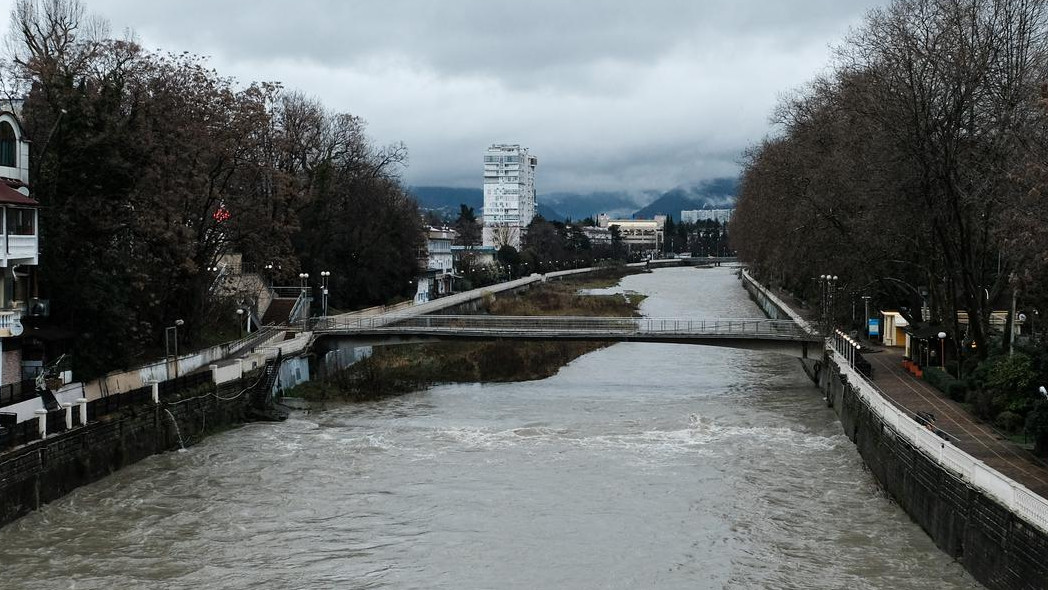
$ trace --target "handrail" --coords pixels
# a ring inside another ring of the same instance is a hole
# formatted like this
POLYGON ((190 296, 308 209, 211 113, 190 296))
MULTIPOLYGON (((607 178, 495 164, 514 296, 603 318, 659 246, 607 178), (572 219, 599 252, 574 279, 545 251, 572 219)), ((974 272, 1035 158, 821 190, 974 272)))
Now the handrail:
POLYGON ((794 311, 763 285, 752 277, 746 269, 741 269, 741 275, 745 281, 747 281, 757 289, 780 309, 786 312, 801 328, 814 335, 819 333, 818 328, 806 320, 794 311))
POLYGON ((289 315, 289 321, 295 321, 301 319, 308 315, 308 308, 311 298, 307 295, 305 291, 301 291, 296 300, 289 315), (303 308, 305 308, 305 313, 303 313, 303 308))
POLYGON ((863 401, 884 420, 886 426, 940 465, 1009 508, 1012 512, 1043 531, 1048 533, 1048 500, 968 454, 933 432, 919 425, 912 417, 890 402, 864 377, 849 365, 849 360, 831 347, 827 347, 840 372, 845 375, 863 401))
POLYGON ((276 297, 285 298, 298 298, 307 288, 299 286, 271 286, 269 288, 276 297))
POLYGON ((448 315, 417 315, 387 314, 380 316, 337 317, 316 319, 311 327, 315 331, 337 332, 374 331, 405 333, 448 333, 455 332, 475 334, 494 333, 498 334, 595 335, 619 336, 624 335, 676 336, 687 337, 751 337, 764 339, 811 340, 811 335, 791 321, 754 318, 728 318, 706 319, 638 317, 448 315))

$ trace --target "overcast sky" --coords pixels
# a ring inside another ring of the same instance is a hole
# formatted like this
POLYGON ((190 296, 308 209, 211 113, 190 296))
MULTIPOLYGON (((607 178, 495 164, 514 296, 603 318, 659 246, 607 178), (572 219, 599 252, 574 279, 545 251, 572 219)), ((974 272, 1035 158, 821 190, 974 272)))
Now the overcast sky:
POLYGON ((779 96, 825 71, 833 47, 879 2, 874 0, 535 0, 512 2, 489 0, 84 0, 89 11, 108 19, 115 34, 130 28, 146 48, 207 55, 218 72, 242 81, 275 80, 323 101, 330 109, 363 117, 376 143, 405 142, 411 157, 403 178, 408 185, 481 186, 483 150, 492 143, 521 143, 539 157, 537 185, 540 194, 557 191, 663 190, 713 177, 737 174, 740 152, 769 133, 769 115, 779 96))

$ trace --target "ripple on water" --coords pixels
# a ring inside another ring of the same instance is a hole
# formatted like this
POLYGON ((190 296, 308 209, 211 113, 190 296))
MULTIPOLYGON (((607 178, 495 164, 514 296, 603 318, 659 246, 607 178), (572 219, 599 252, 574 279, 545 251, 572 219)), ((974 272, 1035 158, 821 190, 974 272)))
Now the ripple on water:
MULTIPOLYGON (((153 457, 87 486, 0 531, 3 588, 500 588, 870 588, 874 589, 973 588, 979 587, 882 494, 818 393, 806 383, 796 363, 754 353, 690 346, 620 344, 579 358, 553 378, 537 382, 440 387, 418 394, 294 416, 285 423, 252 425, 212 437, 184 452, 153 457)), ((759 317, 729 269, 674 269, 625 278, 621 287, 645 293, 644 313, 664 316, 759 317)))

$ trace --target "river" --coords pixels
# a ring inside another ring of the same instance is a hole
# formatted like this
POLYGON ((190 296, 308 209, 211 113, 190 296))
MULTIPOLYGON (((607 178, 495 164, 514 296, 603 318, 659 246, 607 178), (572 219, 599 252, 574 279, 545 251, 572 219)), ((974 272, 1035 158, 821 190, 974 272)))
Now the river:
MULTIPOLYGON (((879 489, 837 421, 795 359, 756 352, 695 346, 623 343, 581 357, 547 380, 523 383, 447 385, 393 399, 296 414, 281 424, 252 424, 209 438, 185 451, 158 455, 78 490, 0 530, 0 588, 395 588, 499 589, 708 588, 944 589, 981 587, 950 559, 879 489)), ((682 268, 626 277, 623 288, 648 294, 641 311, 653 317, 761 317, 730 269, 682 268)))

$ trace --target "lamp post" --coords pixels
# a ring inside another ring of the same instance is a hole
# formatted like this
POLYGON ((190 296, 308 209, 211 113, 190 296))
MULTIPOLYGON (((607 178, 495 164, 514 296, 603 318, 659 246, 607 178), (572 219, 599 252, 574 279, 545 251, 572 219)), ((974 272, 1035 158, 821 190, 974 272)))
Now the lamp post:
MULTIPOLYGON (((165 328, 165 337, 166 355, 169 359, 173 357, 175 378, 178 378, 178 327, 184 325, 183 319, 176 319, 173 326, 165 328)), ((170 379, 170 366, 168 366, 168 376, 170 379)))
POLYGON ((328 284, 329 278, 331 274, 329 271, 321 271, 322 285, 323 316, 326 318, 328 314, 328 284))
POLYGON ((264 266, 266 273, 266 278, 270 287, 272 287, 273 281, 273 272, 274 266, 272 263, 268 263, 264 266))
POLYGON ((243 319, 245 311, 242 307, 238 307, 236 311, 239 333, 239 337, 242 338, 244 334, 244 323, 243 319))
POLYGON ((947 335, 945 332, 940 331, 937 335, 940 342, 940 368, 945 371, 944 362, 944 341, 947 335))
POLYGON ((832 328, 833 320, 833 311, 835 286, 838 279, 837 275, 824 274, 819 277, 822 287, 822 298, 824 322, 824 334, 829 334, 832 328))
POLYGON ((865 311, 864 316, 864 333, 866 334, 866 338, 869 339, 870 335, 869 330, 869 318, 870 320, 869 305, 871 296, 867 295, 863 295, 862 298, 864 301, 864 307, 865 311))

